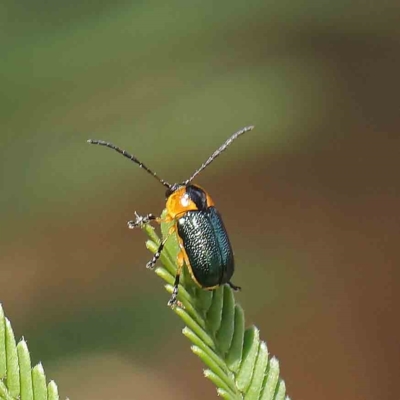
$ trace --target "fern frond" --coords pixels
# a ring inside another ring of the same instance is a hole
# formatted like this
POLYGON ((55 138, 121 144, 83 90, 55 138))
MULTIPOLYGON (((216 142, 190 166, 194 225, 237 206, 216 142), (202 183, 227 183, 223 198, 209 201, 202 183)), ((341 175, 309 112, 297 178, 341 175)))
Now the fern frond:
POLYGON ((31 363, 30 356, 26 341, 23 339, 16 345, 15 337, 10 322, 4 315, 3 309, 0 303, 0 399, 5 400, 59 400, 58 389, 54 381, 50 381, 47 386, 46 379, 43 367, 41 363, 32 368, 31 363))
MULTIPOLYGON (((279 361, 274 357, 269 359, 266 343, 260 340, 258 329, 254 325, 245 331, 244 314, 243 310, 235 301, 233 291, 227 285, 220 287, 213 291, 206 291, 196 286, 185 268, 179 289, 178 300, 181 304, 173 309, 186 325, 182 332, 192 343, 191 349, 207 366, 204 375, 216 385, 218 395, 225 399, 234 400, 287 400, 285 382, 279 378, 279 361)), ((166 291, 172 293, 176 269, 176 260, 179 249, 177 238, 173 234, 167 241, 160 258, 161 266, 155 269, 156 274, 166 281, 166 291)), ((142 227, 150 238, 146 243, 147 248, 153 253, 157 251, 160 241, 153 227, 147 224, 142 227)), ((171 224, 162 223, 161 228, 163 239, 167 236, 171 224)))

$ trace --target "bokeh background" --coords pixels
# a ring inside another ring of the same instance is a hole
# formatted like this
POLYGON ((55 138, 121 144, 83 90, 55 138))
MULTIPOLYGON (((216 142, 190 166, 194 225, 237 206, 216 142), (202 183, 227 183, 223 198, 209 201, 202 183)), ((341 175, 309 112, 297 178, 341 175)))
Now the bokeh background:
POLYGON ((212 194, 228 228, 238 262, 234 282, 244 287, 237 299, 245 309, 248 324, 256 323, 271 352, 279 358, 283 377, 292 399, 363 399, 396 398, 399 370, 400 160, 399 110, 400 32, 398 1, 219 1, 146 1, 2 1, 0 7, 0 211, 1 215, 0 270, 0 299, 18 337, 25 336, 35 362, 42 361, 48 377, 57 381, 63 399, 209 399, 217 397, 213 385, 202 377, 202 364, 190 351, 188 341, 181 336, 182 323, 166 306, 168 296, 158 278, 144 267, 150 256, 144 246, 144 234, 125 227, 134 212, 158 214, 164 206, 164 189, 136 166, 110 150, 85 144, 87 138, 107 139, 131 151, 168 181, 183 181, 233 132, 252 123, 257 128, 240 139, 196 180, 212 194))

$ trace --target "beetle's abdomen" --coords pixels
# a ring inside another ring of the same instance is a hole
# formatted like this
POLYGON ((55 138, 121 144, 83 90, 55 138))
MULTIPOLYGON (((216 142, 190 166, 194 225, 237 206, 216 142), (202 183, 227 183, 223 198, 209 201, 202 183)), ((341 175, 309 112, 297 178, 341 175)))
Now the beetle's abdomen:
POLYGON ((225 283, 229 281, 234 271, 234 262, 232 250, 226 230, 224 226, 220 215, 213 206, 201 211, 189 211, 177 220, 177 229, 190 263, 189 267, 197 282, 204 288, 211 288, 225 283))

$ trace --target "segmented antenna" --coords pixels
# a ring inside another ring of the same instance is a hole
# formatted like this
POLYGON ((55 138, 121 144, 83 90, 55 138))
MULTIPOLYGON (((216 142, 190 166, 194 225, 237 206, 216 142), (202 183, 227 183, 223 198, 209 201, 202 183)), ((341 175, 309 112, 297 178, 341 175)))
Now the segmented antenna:
POLYGON ((226 141, 226 142, 217 149, 200 167, 200 168, 195 171, 191 177, 184 182, 184 185, 187 185, 189 183, 216 158, 236 139, 241 135, 253 129, 255 127, 253 126, 248 126, 235 133, 229 138, 226 141))
POLYGON ((166 181, 162 179, 154 172, 141 162, 134 156, 123 150, 111 143, 100 140, 94 140, 90 139, 86 141, 91 144, 95 144, 107 147, 116 151, 121 154, 125 157, 137 164, 156 179, 162 184, 169 189, 173 186, 166 181))

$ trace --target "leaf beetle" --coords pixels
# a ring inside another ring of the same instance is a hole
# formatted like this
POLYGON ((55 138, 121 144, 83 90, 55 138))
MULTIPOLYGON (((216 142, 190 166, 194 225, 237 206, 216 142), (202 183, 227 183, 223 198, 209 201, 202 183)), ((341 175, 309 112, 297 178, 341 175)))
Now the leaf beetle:
POLYGON ((186 265, 194 282, 200 287, 207 290, 212 290, 224 284, 228 285, 234 290, 241 290, 238 286, 234 285, 230 280, 234 272, 234 262, 233 251, 222 218, 209 194, 200 186, 192 184, 192 180, 229 146, 239 136, 253 129, 253 126, 248 126, 233 134, 184 182, 171 184, 164 180, 135 157, 111 143, 100 140, 89 139, 88 143, 104 146, 113 149, 138 165, 166 187, 166 216, 164 220, 151 214, 144 216, 139 216, 135 213, 136 221, 128 221, 128 225, 131 229, 142 225, 154 220, 159 223, 164 222, 174 222, 168 234, 161 242, 155 254, 146 266, 152 269, 159 258, 166 242, 171 235, 177 234, 180 250, 177 257, 177 268, 172 295, 168 303, 169 306, 176 306, 178 293, 180 276, 183 266, 186 265))

